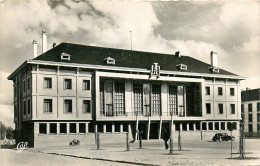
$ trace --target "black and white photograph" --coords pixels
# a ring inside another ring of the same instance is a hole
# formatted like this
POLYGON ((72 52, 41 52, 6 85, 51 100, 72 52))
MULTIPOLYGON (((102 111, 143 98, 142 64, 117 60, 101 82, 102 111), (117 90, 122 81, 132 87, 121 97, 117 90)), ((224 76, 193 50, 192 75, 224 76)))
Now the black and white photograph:
POLYGON ((236 166, 260 165, 260 0, 254 0, 85 0, 0 0, 0 166, 104 166, 129 166, 133 165, 152 166, 236 166))

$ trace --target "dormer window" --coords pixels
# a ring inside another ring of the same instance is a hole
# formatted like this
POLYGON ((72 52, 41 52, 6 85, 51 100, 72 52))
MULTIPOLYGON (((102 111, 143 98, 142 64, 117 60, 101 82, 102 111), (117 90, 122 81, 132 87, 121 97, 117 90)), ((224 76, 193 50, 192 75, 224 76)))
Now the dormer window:
POLYGON ((186 72, 187 68, 187 65, 183 64, 178 64, 177 67, 179 70, 185 70, 186 72))
POLYGON ((209 68, 210 71, 214 73, 219 73, 219 68, 218 68, 214 66, 213 66, 209 68))
POLYGON ((115 65, 115 62, 116 60, 110 57, 105 58, 104 60, 106 64, 110 64, 115 65))
POLYGON ((61 60, 65 60, 70 61, 70 57, 72 56, 66 53, 62 53, 61 56, 61 60))

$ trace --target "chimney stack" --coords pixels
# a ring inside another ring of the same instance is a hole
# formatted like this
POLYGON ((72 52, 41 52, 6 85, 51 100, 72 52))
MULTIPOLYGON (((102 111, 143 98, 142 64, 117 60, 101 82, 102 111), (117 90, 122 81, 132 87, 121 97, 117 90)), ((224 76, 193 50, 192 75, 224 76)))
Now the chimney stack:
POLYGON ((53 48, 56 47, 56 43, 54 42, 53 44, 53 48))
POLYGON ((176 52, 175 53, 176 58, 177 57, 181 57, 180 52, 178 51, 176 52))
POLYGON ((33 40, 32 45, 33 43, 33 58, 36 58, 37 56, 37 41, 33 40))
POLYGON ((42 31, 42 53, 45 53, 47 50, 47 32, 46 31, 42 31))
POLYGON ((217 52, 210 51, 212 52, 210 52, 211 58, 211 66, 217 67, 217 52))

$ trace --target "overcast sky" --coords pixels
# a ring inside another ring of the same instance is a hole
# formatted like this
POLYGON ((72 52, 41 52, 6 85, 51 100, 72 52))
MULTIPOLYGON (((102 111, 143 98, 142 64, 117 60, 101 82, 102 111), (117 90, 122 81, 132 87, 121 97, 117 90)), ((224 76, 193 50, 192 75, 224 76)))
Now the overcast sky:
POLYGON ((259 41, 260 27, 260 22, 259 1, 231 2, 182 2, 126 2, 112 1, 100 2, 96 1, 86 2, 62 1, 20 0, 0 0, 0 110, 0 121, 13 126, 13 92, 12 81, 7 81, 7 76, 26 60, 33 58, 32 41, 37 39, 38 43, 38 54, 41 54, 41 31, 46 30, 48 34, 48 48, 50 49, 53 42, 59 43, 64 42, 68 42, 126 49, 130 49, 130 44, 129 31, 132 30, 132 41, 134 50, 174 54, 175 51, 180 51, 182 55, 190 56, 205 62, 210 63, 210 51, 214 51, 218 52, 218 63, 219 67, 242 76, 247 77, 247 80, 242 82, 242 88, 260 88, 260 45, 259 41))

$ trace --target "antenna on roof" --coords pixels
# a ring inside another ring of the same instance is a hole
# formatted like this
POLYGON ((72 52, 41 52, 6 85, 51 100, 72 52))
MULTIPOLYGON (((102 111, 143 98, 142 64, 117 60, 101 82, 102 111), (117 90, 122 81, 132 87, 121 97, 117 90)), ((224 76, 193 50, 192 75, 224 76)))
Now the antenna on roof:
POLYGON ((131 49, 132 51, 132 41, 131 30, 130 32, 130 39, 131 49))

